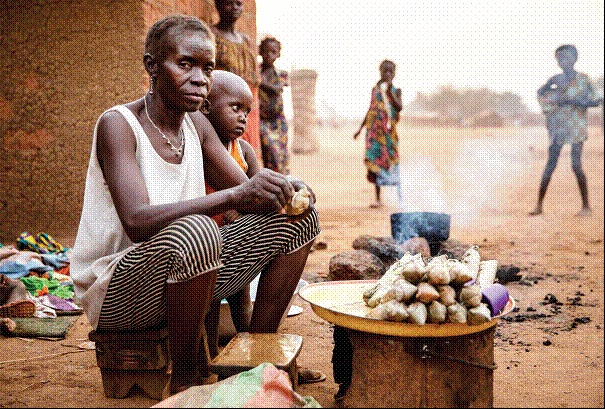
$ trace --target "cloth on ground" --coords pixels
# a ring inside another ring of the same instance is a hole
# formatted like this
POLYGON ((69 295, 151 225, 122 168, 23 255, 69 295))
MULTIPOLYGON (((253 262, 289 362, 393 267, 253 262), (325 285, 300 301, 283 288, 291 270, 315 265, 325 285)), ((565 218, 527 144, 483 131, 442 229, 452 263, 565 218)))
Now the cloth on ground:
POLYGON ((69 329, 78 318, 79 316, 70 315, 68 316, 63 316, 52 319, 30 318, 12 318, 10 319, 16 323, 16 328, 8 335, 28 338, 34 338, 38 337, 45 338, 56 338, 61 339, 65 338, 69 329))
POLYGON ((69 250, 69 248, 62 245, 56 241, 53 237, 46 233, 41 232, 34 236, 26 231, 21 233, 17 240, 17 248, 20 250, 30 250, 40 254, 59 253, 69 250))
POLYGON ((229 407, 234 408, 259 407, 321 408, 320 404, 313 398, 309 396, 301 396, 293 390, 288 374, 269 363, 264 363, 252 369, 230 377, 211 385, 195 386, 172 396, 151 407, 185 408, 190 407, 229 407))
POLYGON ((21 280, 25 285, 29 293, 35 296, 44 295, 39 291, 44 292, 45 286, 48 293, 66 299, 74 299, 74 288, 72 282, 61 283, 56 279, 49 279, 32 276, 22 277, 21 280))
POLYGON ((53 271, 53 268, 44 264, 43 262, 37 259, 31 259, 25 262, 17 260, 4 259, 0 266, 0 273, 5 275, 13 279, 17 279, 29 275, 31 271, 38 273, 43 273, 53 271))
POLYGON ((52 294, 46 294, 39 297, 37 297, 41 304, 54 310, 55 310, 57 315, 62 315, 79 314, 83 312, 83 309, 76 304, 73 299, 66 299, 56 296, 52 294))

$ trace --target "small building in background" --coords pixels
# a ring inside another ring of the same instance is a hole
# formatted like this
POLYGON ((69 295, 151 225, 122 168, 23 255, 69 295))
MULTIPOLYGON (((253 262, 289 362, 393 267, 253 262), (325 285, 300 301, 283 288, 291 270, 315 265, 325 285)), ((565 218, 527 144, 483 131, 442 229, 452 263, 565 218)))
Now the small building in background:
POLYGON ((492 110, 486 109, 474 115, 469 116, 463 119, 460 124, 464 127, 503 127, 505 123, 504 119, 502 117, 492 110))

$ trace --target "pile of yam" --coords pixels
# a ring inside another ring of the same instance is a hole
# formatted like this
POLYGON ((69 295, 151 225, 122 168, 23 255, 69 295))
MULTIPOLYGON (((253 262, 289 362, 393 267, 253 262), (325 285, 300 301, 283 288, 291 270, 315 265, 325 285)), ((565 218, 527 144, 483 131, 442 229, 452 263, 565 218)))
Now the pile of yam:
POLYGON ((421 254, 412 255, 408 252, 391 266, 376 284, 364 292, 363 299, 371 309, 367 316, 374 319, 413 323, 419 325, 427 323, 466 323, 470 325, 477 325, 491 321, 491 314, 487 304, 483 303, 481 290, 495 282, 498 264, 497 260, 488 260, 482 261, 477 246, 472 246, 466 251, 461 259, 449 259, 446 254, 424 259, 421 254))

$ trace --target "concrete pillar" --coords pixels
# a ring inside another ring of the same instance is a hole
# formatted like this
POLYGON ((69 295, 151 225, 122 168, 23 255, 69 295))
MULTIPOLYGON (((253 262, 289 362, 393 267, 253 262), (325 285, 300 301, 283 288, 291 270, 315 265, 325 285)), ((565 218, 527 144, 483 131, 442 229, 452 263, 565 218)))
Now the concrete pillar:
POLYGON ((315 102, 317 73, 313 70, 309 69, 292 70, 291 77, 291 88, 293 112, 293 128, 292 151, 296 154, 309 154, 318 151, 319 147, 319 143, 317 135, 316 100, 315 102))

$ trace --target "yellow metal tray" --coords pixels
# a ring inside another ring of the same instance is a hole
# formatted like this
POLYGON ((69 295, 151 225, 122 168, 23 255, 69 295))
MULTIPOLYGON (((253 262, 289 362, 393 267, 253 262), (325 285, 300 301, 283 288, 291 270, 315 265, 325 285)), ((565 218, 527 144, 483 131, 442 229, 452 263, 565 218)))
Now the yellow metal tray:
POLYGON ((376 284, 378 280, 351 280, 349 281, 332 281, 309 284, 299 290, 301 298, 310 303, 314 313, 323 319, 338 326, 365 332, 384 335, 408 337, 440 337, 464 335, 483 331, 497 324, 499 318, 513 310, 515 305, 514 301, 510 296, 507 304, 499 315, 493 317, 491 321, 480 325, 474 325, 451 323, 434 324, 430 323, 423 325, 374 319, 365 316, 371 310, 363 300, 363 294, 365 290, 376 284))

